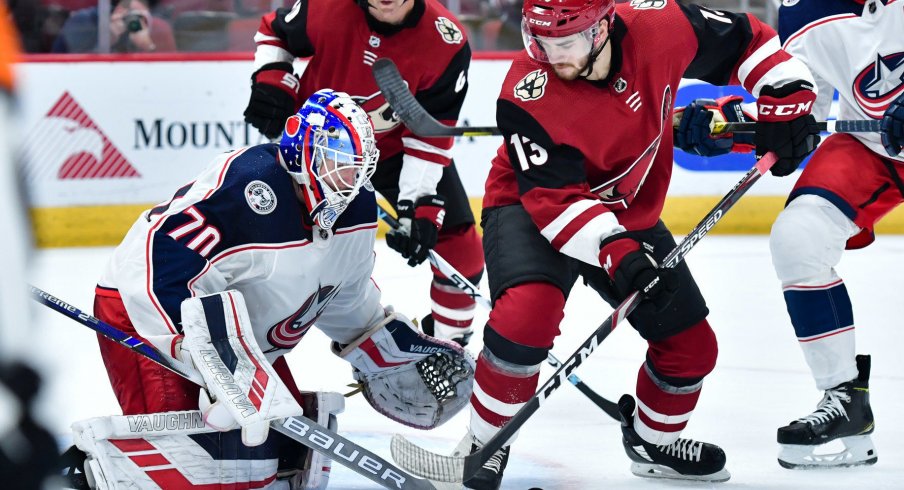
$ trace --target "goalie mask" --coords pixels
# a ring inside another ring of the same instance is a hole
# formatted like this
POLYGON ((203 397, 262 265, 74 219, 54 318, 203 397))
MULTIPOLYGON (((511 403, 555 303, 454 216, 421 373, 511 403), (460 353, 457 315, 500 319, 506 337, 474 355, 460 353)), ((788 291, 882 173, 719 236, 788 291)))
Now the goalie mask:
POLYGON ((355 103, 347 94, 324 88, 309 97, 296 114, 287 119, 280 146, 280 162, 298 184, 305 205, 311 217, 320 228, 331 229, 340 215, 356 196, 362 186, 372 190, 369 180, 375 170, 379 155, 372 124, 366 112, 355 103))
POLYGON ((543 63, 555 63, 568 58, 577 59, 588 55, 587 65, 583 72, 592 65, 608 41, 608 36, 604 39, 600 27, 600 22, 606 19, 611 29, 615 11, 615 0, 525 0, 523 4, 521 29, 523 42, 530 57, 543 63))

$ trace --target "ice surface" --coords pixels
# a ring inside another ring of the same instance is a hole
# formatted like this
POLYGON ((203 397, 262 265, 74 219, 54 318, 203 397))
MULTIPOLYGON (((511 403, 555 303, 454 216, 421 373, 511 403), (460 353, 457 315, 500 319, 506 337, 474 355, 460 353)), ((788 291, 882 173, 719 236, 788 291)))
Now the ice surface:
MULTIPOLYGON (((876 466, 844 470, 788 471, 776 464, 775 428, 812 411, 821 396, 815 388, 793 334, 770 261, 766 237, 707 236, 689 256, 690 264, 711 309, 710 321, 721 342, 717 370, 707 378, 700 401, 684 435, 721 445, 727 452, 731 481, 709 487, 797 489, 802 488, 904 488, 904 379, 901 347, 904 343, 904 285, 900 258, 904 256, 904 236, 882 236, 867 250, 847 252, 839 268, 853 299, 859 352, 873 354, 871 392, 877 427, 874 439, 879 458, 876 466)), ((562 386, 527 423, 513 449, 503 489, 597 489, 691 487, 688 483, 653 481, 633 476, 621 445, 619 426, 569 384, 562 386)), ((44 420, 58 435, 65 436, 71 423, 78 419, 119 412, 100 359, 94 335, 82 325, 35 303, 34 337, 37 362, 48 372, 43 401, 44 420)), ((94 287, 111 249, 107 248, 43 250, 36 255, 34 284, 90 313, 94 287)), ((346 412, 338 418, 341 433, 388 458, 390 434, 398 431, 437 451, 451 451, 465 431, 469 419, 466 411, 435 431, 422 432, 396 424, 375 413, 360 395, 348 400, 346 412)), ((646 344, 624 323, 576 373, 592 388, 613 401, 623 392, 632 392, 646 344)), ((410 268, 380 241, 374 277, 384 293, 384 302, 415 318, 429 313, 429 267, 410 268)), ((313 329, 287 359, 302 388, 344 392, 352 380, 349 366, 329 352, 327 338, 313 329)), ((587 287, 575 286, 554 352, 563 361, 608 315, 611 309, 587 287)), ((374 488, 372 483, 334 463, 330 488, 341 489, 374 488)), ((486 320, 487 313, 479 310, 475 324, 480 328, 486 320)), ((471 347, 474 352, 480 347, 480 335, 475 336, 471 347)), ((543 371, 543 380, 554 372, 547 366, 543 371)))

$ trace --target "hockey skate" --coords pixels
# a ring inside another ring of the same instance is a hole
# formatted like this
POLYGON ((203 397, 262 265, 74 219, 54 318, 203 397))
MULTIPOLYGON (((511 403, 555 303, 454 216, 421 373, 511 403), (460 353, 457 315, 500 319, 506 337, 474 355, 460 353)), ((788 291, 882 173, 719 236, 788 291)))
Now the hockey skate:
MULTIPOLYGON (((476 490, 497 490, 500 488, 504 470, 507 464, 510 446, 504 446, 495 452, 475 475, 469 479, 463 482, 465 488, 476 490)), ((471 453, 477 451, 481 446, 477 443, 476 439, 472 439, 471 449, 471 453)))
POLYGON ((842 467, 873 464, 877 462, 877 454, 869 435, 874 431, 874 420, 869 401, 869 391, 868 384, 870 369, 870 356, 859 354, 856 358, 858 373, 857 378, 826 390, 824 396, 813 413, 778 429, 777 439, 782 448, 777 461, 783 467, 791 469, 800 469, 830 467, 842 467), (841 451, 816 454, 820 449, 828 449, 822 446, 838 439, 845 447, 841 451))
POLYGON ((473 327, 457 328, 446 328, 441 332, 435 332, 435 323, 432 314, 428 314, 420 321, 420 327, 423 333, 432 337, 453 341, 465 348, 473 334, 473 327))
POLYGON ((717 445, 681 438, 668 445, 654 445, 643 440, 633 428, 635 406, 636 402, 632 396, 626 394, 618 401, 619 409, 622 419, 623 445, 628 456, 632 461, 631 472, 639 477, 720 482, 728 481, 730 473, 724 468, 726 460, 724 451, 717 445))

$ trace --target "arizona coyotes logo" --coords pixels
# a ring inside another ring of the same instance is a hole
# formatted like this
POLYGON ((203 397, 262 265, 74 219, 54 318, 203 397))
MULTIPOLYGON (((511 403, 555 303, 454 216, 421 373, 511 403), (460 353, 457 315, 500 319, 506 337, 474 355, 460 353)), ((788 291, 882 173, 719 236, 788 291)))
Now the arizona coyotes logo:
POLYGON ((374 132, 378 133, 390 131, 402 124, 399 118, 382 96, 381 91, 367 96, 360 96, 352 95, 351 98, 355 102, 367 112, 373 122, 374 132))
POLYGON ((877 54, 876 61, 866 67, 858 74, 853 83, 852 92, 857 103, 864 112, 869 116, 876 119, 881 119, 892 101, 904 92, 904 51, 886 55, 877 54))
POLYGON ((52 180, 73 180, 119 178, 138 178, 140 174, 111 141, 82 106, 68 92, 64 92, 45 115, 28 133, 23 143, 23 147, 28 163, 26 167, 26 176, 29 181, 52 180))
POLYGON ((463 36, 461 31, 455 23, 444 17, 438 17, 435 22, 435 26, 445 42, 449 44, 459 44, 463 41, 463 36))
POLYGON ((274 346, 265 352, 268 353, 283 349, 292 349, 301 339, 320 316, 325 308, 340 290, 339 286, 319 286, 319 290, 310 295, 294 314, 272 327, 267 334, 267 338, 270 344, 274 346))
POLYGON ((600 200, 613 210, 620 210, 627 209, 640 190, 655 160, 664 132, 664 128, 670 127, 672 104, 671 88, 667 85, 663 94, 660 116, 660 129, 659 133, 638 158, 616 177, 601 185, 591 190, 600 196, 600 200))
POLYGON ((548 75, 542 70, 538 69, 529 73, 517 83, 514 89, 514 96, 519 99, 526 102, 532 100, 536 100, 540 98, 544 95, 546 86, 548 79, 548 75))

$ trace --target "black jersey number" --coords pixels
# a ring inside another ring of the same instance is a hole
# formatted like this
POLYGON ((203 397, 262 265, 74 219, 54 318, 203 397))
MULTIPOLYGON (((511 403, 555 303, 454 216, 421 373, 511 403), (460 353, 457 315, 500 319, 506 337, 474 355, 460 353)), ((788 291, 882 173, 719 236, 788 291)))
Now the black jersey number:
POLYGON ((525 136, 515 133, 510 136, 510 142, 516 153, 522 171, 527 171, 533 165, 539 166, 545 164, 548 159, 548 153, 543 147, 533 142, 525 136), (525 150, 527 149, 531 152, 529 153, 525 150))

